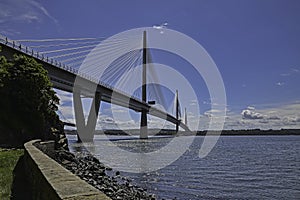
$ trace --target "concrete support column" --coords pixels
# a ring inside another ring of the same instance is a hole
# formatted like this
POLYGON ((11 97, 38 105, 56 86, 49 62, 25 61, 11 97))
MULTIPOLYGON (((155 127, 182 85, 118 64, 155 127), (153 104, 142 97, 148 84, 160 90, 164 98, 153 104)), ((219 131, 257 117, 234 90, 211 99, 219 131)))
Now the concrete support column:
MULTIPOLYGON (((147 102, 147 82, 146 78, 147 74, 147 67, 146 69, 147 63, 147 48, 146 35, 146 31, 144 31, 143 36, 143 61, 142 80, 142 101, 147 102)), ((147 117, 147 112, 146 110, 142 110, 141 114, 140 129, 140 139, 147 139, 148 137, 147 117)))
POLYGON ((93 141, 98 115, 100 107, 101 99, 101 94, 97 92, 96 92, 94 97, 92 103, 88 117, 87 123, 85 123, 85 119, 83 111, 82 101, 81 100, 80 91, 74 91, 73 94, 74 109, 75 115, 76 124, 78 135, 78 142, 89 142, 93 141))
POLYGON ((147 112, 144 110, 143 109, 141 113, 141 117, 140 132, 140 139, 146 139, 148 138, 148 134, 147 119, 147 112))

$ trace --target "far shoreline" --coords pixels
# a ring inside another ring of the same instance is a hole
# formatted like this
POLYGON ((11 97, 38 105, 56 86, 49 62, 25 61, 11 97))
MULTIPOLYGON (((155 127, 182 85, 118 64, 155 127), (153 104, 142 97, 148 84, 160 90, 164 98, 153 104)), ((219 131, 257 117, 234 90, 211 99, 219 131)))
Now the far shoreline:
MULTIPOLYGON (((242 130, 222 130, 221 132, 221 136, 280 136, 295 135, 300 136, 300 129, 283 129, 275 130, 271 129, 267 130, 255 129, 244 129, 242 130)), ((148 131, 150 136, 206 136, 208 131, 207 130, 197 131, 193 131, 189 133, 185 131, 180 131, 176 134, 175 130, 169 129, 149 129, 148 131)), ((96 130, 95 135, 99 135, 122 136, 134 136, 139 135, 139 130, 137 129, 120 130, 114 129, 110 129, 108 130, 96 130)), ((75 130, 70 130, 66 129, 64 134, 73 135, 77 135, 77 131, 75 130)), ((220 135, 220 131, 209 131, 209 135, 213 136, 216 135, 220 135)))

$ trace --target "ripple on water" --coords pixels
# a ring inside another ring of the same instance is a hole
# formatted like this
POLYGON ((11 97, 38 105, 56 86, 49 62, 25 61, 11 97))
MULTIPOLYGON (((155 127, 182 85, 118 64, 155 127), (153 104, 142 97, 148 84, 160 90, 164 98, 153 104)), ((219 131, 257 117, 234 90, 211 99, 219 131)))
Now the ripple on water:
MULTIPOLYGON (((220 137, 217 144, 207 157, 201 159, 197 156, 204 137, 197 137, 187 152, 179 159, 167 167, 157 171, 145 174, 135 174, 122 172, 123 174, 132 178, 134 183, 139 185, 154 193, 160 198, 170 199, 176 197, 179 199, 190 199, 194 200, 203 199, 299 199, 300 195, 300 136, 244 136, 242 137, 220 137)), ((114 141, 114 144, 125 150, 138 152, 143 151, 153 151, 160 148, 169 142, 171 138, 165 139, 150 140, 146 142, 134 141, 114 141)), ((125 158, 116 158, 116 165, 119 159, 127 159, 125 158)), ((101 144, 98 140, 94 145, 101 144)), ((70 147, 71 150, 78 149, 70 147)))

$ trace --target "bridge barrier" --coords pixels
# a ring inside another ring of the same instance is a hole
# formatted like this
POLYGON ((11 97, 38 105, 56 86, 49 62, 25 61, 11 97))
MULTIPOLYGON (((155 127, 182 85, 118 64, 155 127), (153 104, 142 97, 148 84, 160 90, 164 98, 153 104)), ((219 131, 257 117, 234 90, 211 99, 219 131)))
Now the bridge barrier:
POLYGON ((36 147, 33 145, 39 141, 43 148, 54 148, 54 142, 49 142, 43 143, 38 140, 34 140, 29 142, 24 145, 25 149, 24 158, 24 167, 26 178, 29 182, 32 198, 34 200, 49 200, 47 199, 56 200, 97 200, 95 199, 104 200, 112 200, 104 194, 75 175, 63 167, 55 161, 49 157, 36 147))

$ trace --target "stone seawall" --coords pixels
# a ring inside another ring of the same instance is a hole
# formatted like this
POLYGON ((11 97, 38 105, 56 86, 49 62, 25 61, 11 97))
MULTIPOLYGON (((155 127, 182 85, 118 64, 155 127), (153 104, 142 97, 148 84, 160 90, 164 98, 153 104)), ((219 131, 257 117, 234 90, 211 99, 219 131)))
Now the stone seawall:
MULTIPOLYGON (((56 200, 62 199, 69 200, 87 200, 96 199, 107 200, 111 200, 106 195, 79 178, 64 168, 33 145, 34 143, 39 142, 39 140, 35 140, 29 142, 25 144, 24 163, 24 170, 27 181, 29 185, 26 187, 30 190, 30 194, 33 200, 49 200, 47 199, 56 200)), ((54 143, 50 142, 46 143, 40 143, 44 146, 48 148, 54 148, 54 143)))

